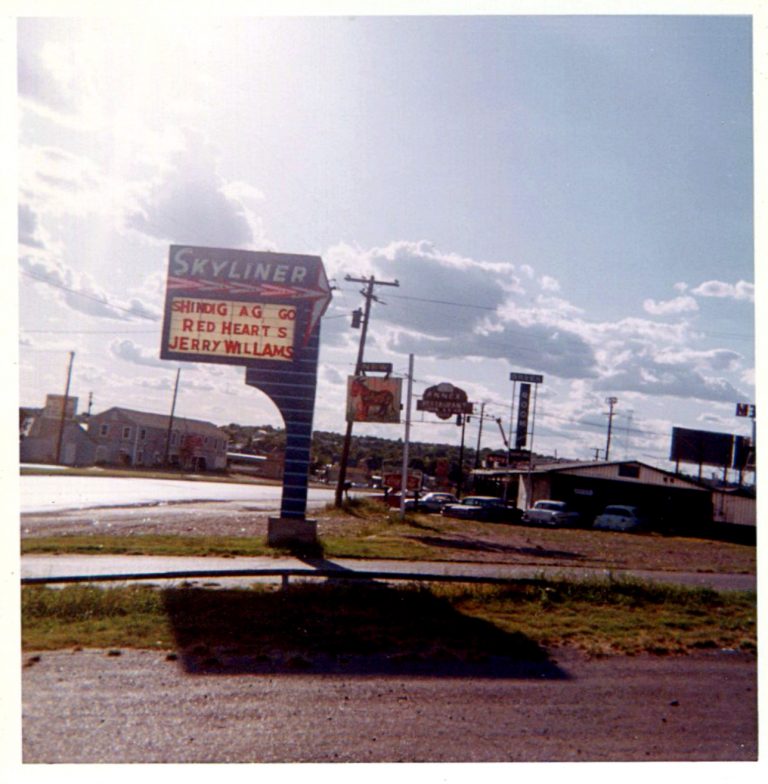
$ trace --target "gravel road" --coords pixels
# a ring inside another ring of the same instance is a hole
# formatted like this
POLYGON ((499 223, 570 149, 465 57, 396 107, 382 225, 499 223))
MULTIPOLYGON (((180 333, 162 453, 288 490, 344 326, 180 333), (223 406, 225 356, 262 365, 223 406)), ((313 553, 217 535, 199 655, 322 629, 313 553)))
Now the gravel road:
POLYGON ((703 761, 755 760, 757 755, 756 665, 753 657, 721 651, 684 657, 616 656, 592 659, 570 650, 553 651, 553 665, 546 669, 524 666, 501 677, 459 677, 434 670, 429 676, 384 674, 374 666, 364 675, 304 672, 271 674, 192 674, 164 652, 90 650, 25 654, 23 674, 23 759, 25 763, 379 762, 632 761, 703 761))

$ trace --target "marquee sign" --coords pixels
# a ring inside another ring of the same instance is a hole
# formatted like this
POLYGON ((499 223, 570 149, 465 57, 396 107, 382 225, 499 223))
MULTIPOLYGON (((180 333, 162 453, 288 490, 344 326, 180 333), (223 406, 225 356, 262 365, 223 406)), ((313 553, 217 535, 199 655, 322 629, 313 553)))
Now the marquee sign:
POLYGON ((280 518, 269 518, 269 544, 315 540, 314 522, 305 520, 313 416, 317 382, 320 320, 332 296, 321 257, 178 245, 170 246, 165 306, 160 356, 164 359, 246 366, 246 384, 257 388, 269 396, 281 412, 287 430, 280 518))
POLYGON ((293 360, 298 347, 306 344, 330 301, 330 289, 320 257, 175 245, 170 247, 161 357, 165 359, 247 365, 256 360, 287 363, 293 360))

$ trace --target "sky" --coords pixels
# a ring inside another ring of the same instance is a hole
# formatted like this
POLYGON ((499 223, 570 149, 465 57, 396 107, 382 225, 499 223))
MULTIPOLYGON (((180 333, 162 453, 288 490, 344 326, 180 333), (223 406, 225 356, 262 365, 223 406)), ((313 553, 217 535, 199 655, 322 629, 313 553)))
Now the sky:
MULTIPOLYGON (((377 288, 369 326, 365 361, 390 362, 403 377, 414 354, 414 399, 435 383, 452 382, 508 432, 513 390, 509 372, 538 373, 533 450, 576 460, 605 456, 609 397, 616 397, 610 457, 641 460, 667 469, 672 426, 751 435, 751 420, 735 416, 736 402, 755 402, 755 241, 752 17, 745 15, 518 15, 227 17, 19 18, 16 24, 18 225, 18 404, 42 407, 47 393, 63 394, 72 351, 71 394, 96 413, 115 405, 166 414, 170 409, 177 367, 181 369, 176 415, 227 424, 283 426, 278 411, 265 394, 245 385, 243 367, 160 360, 160 337, 169 245, 182 244, 320 255, 336 291, 322 322, 315 429, 343 432, 347 376, 354 370, 360 332, 350 327, 350 312, 363 305, 361 285, 344 280, 346 275, 400 283, 377 288)), ((459 444, 460 427, 414 410, 412 440, 459 444)), ((354 433, 402 439, 403 425, 357 424, 354 433)), ((502 448, 500 430, 490 418, 483 423, 482 447, 502 448)), ((478 418, 467 427, 467 444, 477 445, 478 418)))

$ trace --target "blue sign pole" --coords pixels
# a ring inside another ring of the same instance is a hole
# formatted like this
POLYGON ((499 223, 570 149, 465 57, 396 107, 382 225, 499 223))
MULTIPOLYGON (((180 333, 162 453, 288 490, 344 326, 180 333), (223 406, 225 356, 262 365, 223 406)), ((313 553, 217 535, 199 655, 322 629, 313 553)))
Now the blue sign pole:
POLYGON ((310 543, 316 541, 316 522, 306 520, 306 513, 313 419, 316 391, 320 328, 319 321, 310 333, 306 344, 296 351, 289 376, 283 369, 266 366, 246 368, 246 384, 256 387, 268 395, 278 408, 283 418, 286 431, 286 442, 280 518, 270 518, 268 536, 270 544, 277 545, 289 542, 310 543))

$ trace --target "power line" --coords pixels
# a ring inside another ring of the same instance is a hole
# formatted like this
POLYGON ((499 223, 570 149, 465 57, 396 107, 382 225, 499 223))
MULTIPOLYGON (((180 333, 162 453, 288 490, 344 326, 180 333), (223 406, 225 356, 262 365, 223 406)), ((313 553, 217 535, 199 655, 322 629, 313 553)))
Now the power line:
POLYGON ((20 326, 19 331, 29 334, 115 334, 128 335, 151 334, 157 334, 159 330, 136 330, 132 331, 120 330, 57 330, 27 329, 20 326))
MULTIPOLYGON (((397 299, 414 301, 474 309, 489 311, 496 311, 497 307, 478 305, 479 304, 447 300, 390 294, 390 299, 397 299)), ((690 326, 692 330, 705 335, 745 340, 754 340, 754 335, 741 333, 732 333, 711 331, 698 329, 694 326, 690 326)), ((509 332, 515 332, 515 330, 510 329, 509 332)))
POLYGON ((156 322, 156 318, 138 313, 134 310, 114 303, 94 295, 83 292, 53 281, 46 277, 31 272, 26 270, 20 270, 21 274, 43 283, 70 293, 96 302, 103 306, 126 312, 135 317, 156 322))

